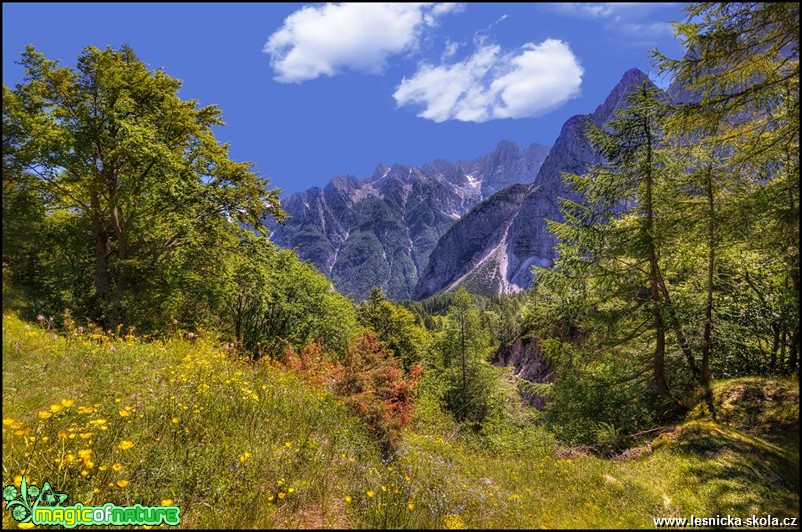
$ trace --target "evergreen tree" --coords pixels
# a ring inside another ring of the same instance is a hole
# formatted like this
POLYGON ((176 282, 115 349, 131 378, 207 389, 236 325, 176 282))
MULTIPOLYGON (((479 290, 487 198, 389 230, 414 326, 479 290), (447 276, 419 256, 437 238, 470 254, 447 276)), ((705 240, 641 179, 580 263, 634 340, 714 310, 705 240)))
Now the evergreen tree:
POLYGON ((664 152, 659 149, 665 106, 658 100, 659 90, 652 85, 645 84, 631 93, 628 109, 621 110, 605 129, 589 126, 588 136, 605 160, 604 164, 593 166, 586 176, 566 175, 585 200, 581 202, 563 201, 566 222, 551 225, 563 244, 555 274, 583 263, 587 265, 583 273, 590 277, 598 294, 596 317, 589 316, 598 332, 605 331, 595 338, 608 348, 625 344, 651 330, 653 344, 651 365, 655 389, 662 400, 671 400, 671 391, 666 372, 666 336, 669 326, 673 328, 679 344, 692 370, 696 370, 696 365, 675 310, 661 267, 660 258, 664 228, 661 224, 660 190, 671 167, 664 152))
MULTIPOLYGON (((760 254, 783 265, 784 273, 769 294, 758 288, 747 270, 738 266, 738 260, 732 260, 732 272, 720 288, 728 292, 729 301, 741 298, 738 292, 754 292, 756 305, 768 306, 771 300, 788 301, 778 306, 781 316, 770 318, 772 343, 769 365, 774 368, 778 352, 789 351, 787 370, 798 370, 799 322, 799 3, 695 3, 688 6, 686 20, 674 27, 688 50, 684 59, 671 59, 658 52, 654 53, 659 70, 672 74, 679 101, 666 126, 678 152, 691 159, 687 167, 701 176, 707 176, 708 220, 708 304, 706 309, 704 351, 708 359, 714 340, 712 332, 716 244, 726 239, 728 248, 747 254, 760 254), (725 202, 724 209, 716 209, 716 197, 725 202), (727 228, 738 227, 738 234, 728 234, 727 228)), ((722 330, 735 330, 729 344, 743 343, 738 324, 722 323, 722 330)), ((729 309, 718 314, 744 317, 743 309, 729 309)))
POLYGON ((447 315, 445 327, 437 346, 442 358, 442 371, 447 384, 444 399, 445 407, 451 411, 457 420, 467 422, 477 429, 492 414, 497 406, 494 390, 495 377, 486 358, 489 346, 489 337, 483 328, 478 310, 473 306, 471 296, 463 287, 454 293, 453 303, 447 315))

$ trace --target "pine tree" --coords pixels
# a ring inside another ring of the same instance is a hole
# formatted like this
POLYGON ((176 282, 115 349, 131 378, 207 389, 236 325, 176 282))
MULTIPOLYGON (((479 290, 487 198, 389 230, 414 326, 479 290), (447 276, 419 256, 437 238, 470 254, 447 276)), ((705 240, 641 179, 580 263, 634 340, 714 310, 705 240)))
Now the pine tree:
POLYGON ((743 268, 732 277, 732 292, 747 290, 756 294, 758 304, 766 307, 771 299, 789 300, 789 304, 781 306, 782 317, 772 320, 771 366, 776 363, 777 351, 789 348, 788 371, 798 371, 799 327, 799 3, 695 3, 688 6, 686 20, 674 26, 689 52, 683 59, 671 59, 656 51, 654 55, 659 69, 672 75, 679 101, 666 126, 678 150, 691 160, 689 166, 693 172, 708 176, 709 222, 709 275, 704 352, 709 354, 714 340, 712 335, 715 249, 717 240, 727 239, 730 248, 736 245, 745 252, 774 257, 784 265, 784 277, 770 296, 760 290, 743 268), (726 202, 726 209, 716 209, 716 197, 726 202), (738 235, 727 235, 727 228, 738 226, 738 235))
POLYGON ((453 303, 447 315, 446 325, 437 347, 442 356, 442 366, 447 385, 444 401, 446 408, 452 412, 457 420, 472 423, 475 429, 492 413, 494 406, 494 378, 490 365, 486 360, 490 337, 482 327, 479 313, 472 303, 471 295, 463 288, 454 293, 453 303))
POLYGON ((660 264, 663 230, 661 226, 659 197, 670 166, 666 161, 666 154, 659 149, 662 123, 666 110, 659 98, 659 90, 651 84, 645 84, 631 93, 628 108, 621 111, 602 129, 589 125, 588 137, 605 160, 603 164, 593 166, 585 176, 565 175, 583 196, 584 202, 562 201, 566 222, 551 224, 563 245, 557 271, 584 263, 584 274, 590 276, 598 294, 600 311, 594 319, 601 330, 607 331, 600 343, 609 347, 624 344, 642 335, 645 330, 652 330, 653 352, 651 364, 654 383, 658 396, 665 400, 671 400, 671 392, 666 373, 666 337, 668 329, 672 327, 691 368, 695 369, 696 365, 677 317, 660 264), (644 311, 649 317, 643 320, 644 311))

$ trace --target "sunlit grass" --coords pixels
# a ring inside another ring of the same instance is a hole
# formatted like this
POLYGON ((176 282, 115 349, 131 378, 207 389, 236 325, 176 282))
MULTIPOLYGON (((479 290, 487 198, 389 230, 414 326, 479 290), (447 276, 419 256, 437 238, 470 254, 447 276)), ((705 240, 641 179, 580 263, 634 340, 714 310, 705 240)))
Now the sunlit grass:
MULTIPOLYGON (((371 468, 382 463, 365 431, 327 391, 311 387, 290 373, 263 364, 253 367, 202 339, 143 343, 134 338, 70 336, 66 339, 8 316, 3 323, 3 447, 4 485, 24 474, 31 483, 49 481, 74 502, 160 505, 169 499, 182 508, 182 523, 188 526, 216 527, 285 526, 341 526, 351 524, 340 500, 356 486, 368 483, 371 468)), ((14 523, 4 514, 4 525, 14 523)))

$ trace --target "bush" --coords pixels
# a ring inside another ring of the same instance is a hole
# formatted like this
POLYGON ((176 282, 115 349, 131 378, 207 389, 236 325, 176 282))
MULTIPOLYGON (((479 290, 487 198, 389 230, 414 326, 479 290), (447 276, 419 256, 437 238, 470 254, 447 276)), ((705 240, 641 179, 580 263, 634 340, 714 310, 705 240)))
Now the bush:
POLYGON ((367 425, 386 457, 393 453, 401 436, 401 431, 411 420, 414 407, 414 392, 422 372, 422 365, 415 363, 408 371, 404 370, 398 358, 393 355, 370 333, 366 332, 354 343, 348 347, 342 362, 328 362, 320 343, 309 344, 298 355, 290 346, 286 349, 284 359, 285 366, 304 375, 308 380, 318 383, 324 383, 344 400, 345 404, 367 425))

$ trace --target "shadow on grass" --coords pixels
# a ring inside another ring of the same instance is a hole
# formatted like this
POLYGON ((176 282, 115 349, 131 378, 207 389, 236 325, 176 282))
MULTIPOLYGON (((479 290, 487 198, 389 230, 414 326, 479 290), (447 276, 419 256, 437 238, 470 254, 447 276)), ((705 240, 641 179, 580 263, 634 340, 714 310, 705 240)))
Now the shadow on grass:
POLYGON ((702 459, 704 467, 689 467, 687 473, 695 478, 699 484, 699 490, 704 492, 713 514, 735 516, 744 518, 754 515, 798 516, 800 498, 798 430, 773 436, 772 441, 706 422, 691 422, 677 428, 674 433, 662 436, 663 444, 676 451, 693 455, 702 459))

